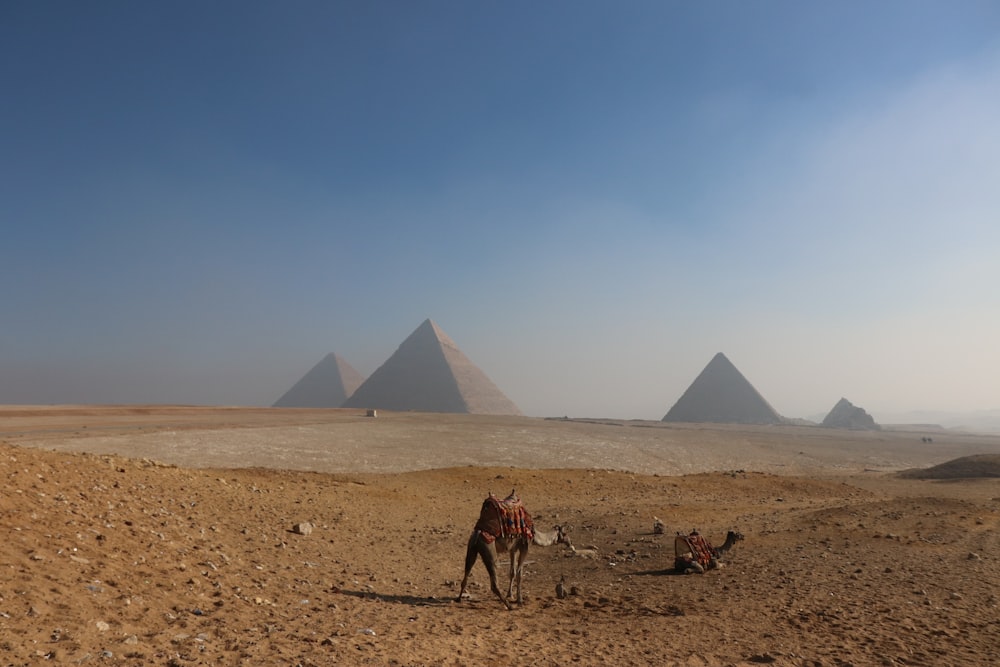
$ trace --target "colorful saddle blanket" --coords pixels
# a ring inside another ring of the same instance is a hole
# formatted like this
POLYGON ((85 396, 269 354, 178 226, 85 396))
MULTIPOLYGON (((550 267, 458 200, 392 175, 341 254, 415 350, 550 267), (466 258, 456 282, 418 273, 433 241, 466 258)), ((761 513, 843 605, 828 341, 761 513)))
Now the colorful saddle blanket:
POLYGON ((704 568, 708 568, 713 559, 717 558, 718 553, 706 539, 696 531, 692 531, 688 536, 678 534, 675 539, 675 557, 678 562, 688 560, 693 560, 699 564, 704 568))
POLYGON ((491 493, 483 503, 479 519, 474 530, 481 532, 489 543, 498 538, 514 537, 523 535, 530 541, 533 537, 533 522, 529 514, 516 494, 512 491, 508 497, 501 500, 491 493))

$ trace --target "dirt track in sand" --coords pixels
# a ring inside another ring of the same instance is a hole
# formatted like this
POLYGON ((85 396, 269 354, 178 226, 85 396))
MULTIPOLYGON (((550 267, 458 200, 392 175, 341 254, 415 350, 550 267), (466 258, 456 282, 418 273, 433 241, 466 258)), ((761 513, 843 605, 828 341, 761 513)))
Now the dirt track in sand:
POLYGON ((989 665, 1000 642, 1000 483, 992 479, 946 483, 897 479, 892 471, 1000 449, 999 439, 934 432, 930 446, 919 433, 847 433, 801 428, 714 428, 606 421, 600 423, 410 414, 365 415, 342 412, 148 407, 142 408, 0 409, 0 499, 0 569, 0 652, 7 664, 400 664, 463 664, 894 665, 989 665), (515 486, 540 525, 568 524, 578 554, 558 547, 532 549, 525 577, 527 604, 509 614, 490 596, 481 565, 473 573, 472 599, 455 604, 466 538, 487 491, 507 492, 515 486), (670 575, 673 532, 696 527, 718 542, 730 527, 744 532, 724 569, 701 576, 670 575), (562 576, 578 593, 559 601, 553 589, 562 576), (292 525, 307 521, 316 527, 309 536, 293 533, 292 525), (667 535, 652 534, 653 516, 667 523, 667 535))

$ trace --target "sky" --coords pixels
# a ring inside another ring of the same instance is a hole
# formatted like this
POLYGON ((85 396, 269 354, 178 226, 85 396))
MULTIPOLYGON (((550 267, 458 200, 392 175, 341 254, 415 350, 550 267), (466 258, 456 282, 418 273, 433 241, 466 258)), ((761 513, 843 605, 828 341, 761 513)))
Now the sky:
POLYGON ((331 351, 367 377, 428 317, 527 415, 660 419, 717 352, 723 352, 780 414, 821 419, 842 396, 879 418, 910 410, 1000 410, 1000 5, 993 0, 757 1, 422 1, 171 2, 2 0, 0 12, 0 403, 155 403, 270 405, 331 351))

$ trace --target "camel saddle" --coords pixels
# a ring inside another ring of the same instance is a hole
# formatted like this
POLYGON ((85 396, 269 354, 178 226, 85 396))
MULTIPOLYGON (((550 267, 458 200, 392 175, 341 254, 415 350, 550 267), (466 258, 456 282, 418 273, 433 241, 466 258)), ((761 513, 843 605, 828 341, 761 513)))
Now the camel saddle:
POLYGON ((699 563, 704 568, 708 568, 713 559, 718 558, 718 553, 705 537, 700 534, 696 530, 687 535, 678 534, 675 538, 675 564, 688 563, 692 561, 699 563))
POLYGON ((481 510, 479 519, 474 530, 481 532, 489 544, 498 538, 525 536, 530 541, 533 537, 533 520, 513 490, 507 498, 500 499, 491 492, 484 501, 481 510))

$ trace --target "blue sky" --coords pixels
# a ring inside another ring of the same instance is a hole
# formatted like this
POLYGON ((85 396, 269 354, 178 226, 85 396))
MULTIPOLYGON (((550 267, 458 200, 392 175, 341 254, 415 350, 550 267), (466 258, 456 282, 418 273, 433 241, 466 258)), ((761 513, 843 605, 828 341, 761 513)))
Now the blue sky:
POLYGON ((1000 408, 1000 13, 994 1, 783 2, 185 2, 6 2, 0 4, 0 281, 0 403, 148 402, 270 405, 328 352, 336 352, 367 376, 425 319, 431 317, 526 414, 660 419, 716 352, 723 351, 780 413, 790 416, 823 415, 843 396, 879 417, 914 409, 975 410, 1000 408))

